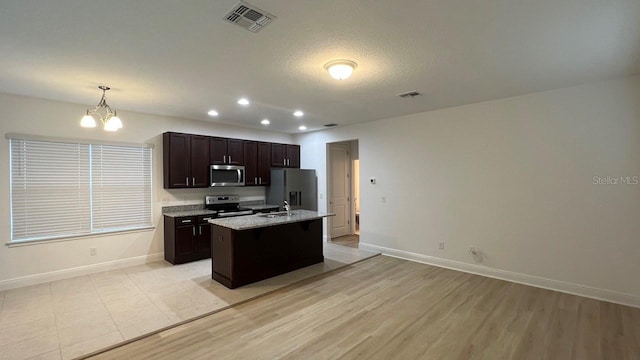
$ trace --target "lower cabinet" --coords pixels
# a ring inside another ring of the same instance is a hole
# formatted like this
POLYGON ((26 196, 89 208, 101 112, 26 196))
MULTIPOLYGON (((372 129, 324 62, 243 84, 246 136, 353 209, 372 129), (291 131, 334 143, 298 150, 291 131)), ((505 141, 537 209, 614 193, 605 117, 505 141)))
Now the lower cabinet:
POLYGON ((229 288, 234 288, 279 275, 324 261, 323 251, 322 228, 323 223, 322 219, 312 219, 293 223, 289 223, 244 230, 235 230, 217 225, 212 225, 211 232, 211 240, 213 244, 212 275, 213 279, 229 288))
POLYGON ((207 222, 212 216, 200 215, 202 216, 178 217, 164 216, 164 246, 165 260, 173 264, 179 264, 204 259, 211 257, 211 224, 207 222))

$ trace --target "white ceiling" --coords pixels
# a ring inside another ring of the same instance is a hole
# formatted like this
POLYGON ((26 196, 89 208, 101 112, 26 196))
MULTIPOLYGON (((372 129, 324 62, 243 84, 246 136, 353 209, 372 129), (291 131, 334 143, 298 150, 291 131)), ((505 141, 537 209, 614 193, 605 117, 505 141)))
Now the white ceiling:
POLYGON ((265 117, 271 120, 270 130, 295 133, 302 122, 312 131, 327 123, 351 124, 562 87, 596 80, 640 73, 640 0, 405 0, 399 1, 347 0, 250 0, 252 4, 278 17, 259 33, 252 33, 222 19, 237 2, 233 0, 0 0, 0 91, 95 106, 100 97, 99 84, 109 85, 108 101, 112 108, 262 128, 259 122, 265 117), (342 82, 330 78, 322 65, 335 58, 349 58, 359 65, 351 78, 342 82), (411 90, 420 91, 424 96, 412 99, 401 99, 394 95, 411 90), (243 109, 235 101, 245 95, 253 104, 243 109), (221 113, 218 119, 210 119, 205 113, 214 107, 221 113), (301 108, 306 114, 302 121, 293 117, 291 112, 301 108))

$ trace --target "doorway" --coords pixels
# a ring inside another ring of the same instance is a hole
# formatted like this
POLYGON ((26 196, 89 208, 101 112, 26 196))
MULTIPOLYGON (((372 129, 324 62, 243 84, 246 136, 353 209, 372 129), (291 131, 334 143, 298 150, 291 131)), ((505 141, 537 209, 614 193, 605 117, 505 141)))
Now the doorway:
POLYGON ((359 225, 360 221, 359 196, 359 171, 358 140, 332 143, 327 144, 328 159, 327 164, 327 189, 328 211, 337 214, 329 219, 329 230, 331 242, 338 244, 357 248, 359 244, 359 225))

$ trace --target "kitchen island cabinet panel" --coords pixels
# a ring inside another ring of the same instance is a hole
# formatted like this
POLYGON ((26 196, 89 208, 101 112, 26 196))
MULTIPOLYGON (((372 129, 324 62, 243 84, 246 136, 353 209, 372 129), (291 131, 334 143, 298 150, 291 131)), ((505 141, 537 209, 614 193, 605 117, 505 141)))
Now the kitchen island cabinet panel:
POLYGON ((212 225, 212 278, 230 288, 234 288, 262 280, 324 261, 322 238, 322 218, 278 225, 244 230, 233 230, 229 228, 217 225, 212 225))

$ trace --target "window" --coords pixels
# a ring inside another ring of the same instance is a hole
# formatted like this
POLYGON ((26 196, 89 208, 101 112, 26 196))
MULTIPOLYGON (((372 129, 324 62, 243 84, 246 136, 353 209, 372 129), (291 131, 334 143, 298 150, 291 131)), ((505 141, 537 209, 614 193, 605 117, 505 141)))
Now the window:
POLYGON ((15 242, 77 236, 152 227, 152 175, 151 166, 152 148, 146 145, 113 145, 10 138, 11 194, 11 214, 12 220, 11 241, 15 242))

